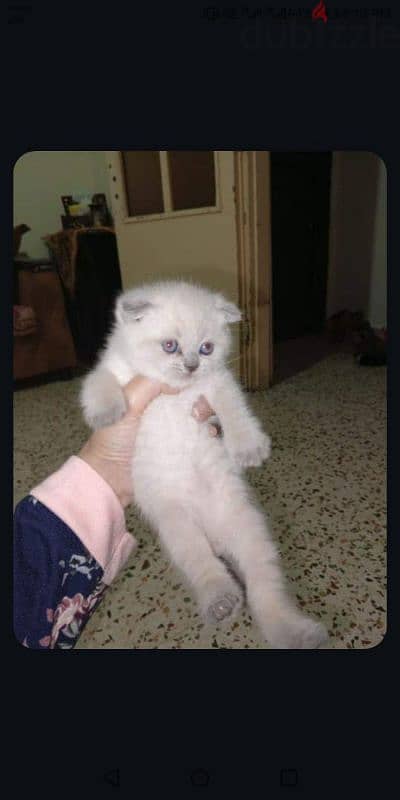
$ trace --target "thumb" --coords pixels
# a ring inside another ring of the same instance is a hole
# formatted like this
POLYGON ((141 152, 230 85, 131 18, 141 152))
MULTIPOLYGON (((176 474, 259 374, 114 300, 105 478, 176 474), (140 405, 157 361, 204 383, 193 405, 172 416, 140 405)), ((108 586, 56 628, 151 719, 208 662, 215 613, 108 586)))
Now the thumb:
POLYGON ((135 376, 123 389, 127 405, 127 412, 130 417, 140 417, 146 408, 160 393, 171 394, 176 394, 180 390, 173 389, 167 385, 158 381, 142 376, 135 376))
POLYGON ((136 376, 122 389, 125 397, 129 416, 140 417, 150 402, 156 398, 161 393, 161 383, 142 376, 136 376))

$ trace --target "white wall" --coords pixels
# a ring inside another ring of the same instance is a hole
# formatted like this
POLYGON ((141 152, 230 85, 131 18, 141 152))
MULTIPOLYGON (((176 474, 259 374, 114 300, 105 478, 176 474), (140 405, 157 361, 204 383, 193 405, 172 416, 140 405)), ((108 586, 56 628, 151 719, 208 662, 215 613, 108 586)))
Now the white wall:
POLYGON ((341 310, 362 311, 374 328, 386 325, 386 170, 383 162, 375 153, 360 151, 339 151, 333 153, 331 191, 331 219, 326 318, 341 310))
POLYGON ((32 230, 24 235, 20 249, 32 257, 48 256, 47 248, 41 240, 41 236, 61 230, 61 215, 64 213, 60 197, 65 194, 84 194, 105 193, 110 208, 109 189, 105 151, 32 151, 21 156, 14 166, 14 226, 25 222, 32 230))
POLYGON ((369 320, 373 328, 387 327, 387 205, 387 175, 386 168, 382 160, 380 163, 377 191, 377 200, 372 261, 369 307, 369 320))

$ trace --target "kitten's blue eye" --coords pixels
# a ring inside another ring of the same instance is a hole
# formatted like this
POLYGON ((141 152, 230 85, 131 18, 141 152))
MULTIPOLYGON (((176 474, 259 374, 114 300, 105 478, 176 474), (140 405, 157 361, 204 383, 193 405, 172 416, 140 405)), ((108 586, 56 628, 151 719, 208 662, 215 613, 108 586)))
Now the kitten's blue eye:
POLYGON ((178 347, 178 342, 175 340, 164 340, 162 343, 162 347, 165 352, 171 354, 169 353, 174 353, 177 351, 178 347))
POLYGON ((213 352, 214 346, 212 342, 206 342, 201 345, 199 352, 203 355, 209 355, 213 352))

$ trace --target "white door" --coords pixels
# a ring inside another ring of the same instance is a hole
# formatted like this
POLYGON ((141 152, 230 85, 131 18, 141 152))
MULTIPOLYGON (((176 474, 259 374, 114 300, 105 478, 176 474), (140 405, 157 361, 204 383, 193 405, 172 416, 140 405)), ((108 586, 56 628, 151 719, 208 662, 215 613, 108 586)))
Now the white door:
MULTIPOLYGON (((108 151, 106 155, 110 178, 111 196, 121 269, 123 287, 128 288, 144 281, 183 277, 223 292, 232 301, 239 303, 237 224, 234 182, 234 151, 108 151)), ((234 363, 239 370, 239 326, 234 326, 234 363)))

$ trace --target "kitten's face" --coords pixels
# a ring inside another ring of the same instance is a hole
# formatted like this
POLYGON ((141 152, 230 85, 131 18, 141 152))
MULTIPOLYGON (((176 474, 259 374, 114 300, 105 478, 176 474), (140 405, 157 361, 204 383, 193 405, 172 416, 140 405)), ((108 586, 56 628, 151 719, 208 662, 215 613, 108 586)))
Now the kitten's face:
POLYGON ((229 352, 230 338, 227 322, 240 320, 240 313, 236 307, 212 293, 184 284, 174 284, 175 292, 169 283, 169 291, 147 289, 145 300, 142 292, 140 302, 136 296, 138 290, 127 293, 120 298, 119 315, 117 310, 117 318, 124 337, 125 349, 138 372, 178 388, 194 384, 222 366, 229 352))

